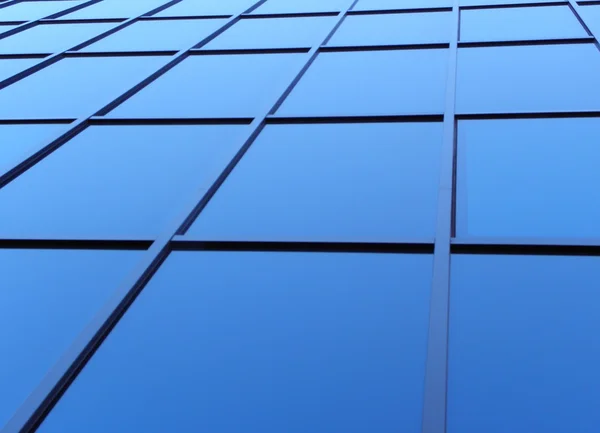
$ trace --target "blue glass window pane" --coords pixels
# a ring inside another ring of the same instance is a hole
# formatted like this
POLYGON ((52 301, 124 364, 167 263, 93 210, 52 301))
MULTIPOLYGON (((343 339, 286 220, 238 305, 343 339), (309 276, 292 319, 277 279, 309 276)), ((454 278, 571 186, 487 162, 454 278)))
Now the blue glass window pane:
POLYGON ((25 54, 34 53, 52 53, 59 52, 70 49, 81 43, 86 41, 118 25, 114 23, 86 23, 84 24, 54 24, 38 25, 32 28, 0 40, 0 54, 13 53, 25 54))
POLYGON ((14 75, 25 70, 41 61, 40 59, 0 59, 0 81, 9 78, 14 75))
POLYGON ((456 111, 461 114, 470 113, 556 112, 571 111, 600 111, 600 88, 597 84, 597 80, 600 75, 600 51, 592 44, 568 44, 563 45, 519 46, 475 48, 459 48, 458 59, 456 111))
POLYGON ((330 12, 339 11, 347 8, 352 4, 352 0, 267 0, 265 3, 253 11, 253 13, 262 14, 292 13, 313 12, 330 12))
POLYGON ((201 41, 222 26, 227 21, 222 19, 208 19, 204 20, 184 20, 162 21, 139 21, 81 50, 82 51, 151 51, 188 49, 201 41))
POLYGON ((233 157, 243 142, 241 138, 246 126, 101 126, 89 128, 19 177, 0 190, 0 213, 2 217, 0 236, 11 238, 96 238, 153 239, 164 231, 166 226, 182 212, 197 191, 207 189, 233 157))
POLYGON ((0 9, 0 21, 29 21, 44 18, 82 4, 82 1, 27 1, 8 6, 0 9))
POLYGON ((580 10, 587 25, 594 34, 598 37, 600 37, 600 5, 586 5, 582 7, 581 6, 580 10))
POLYGON ((450 36, 450 22, 451 12, 430 12, 428 13, 407 13, 372 15, 352 15, 347 17, 327 45, 381 45, 404 44, 449 42, 450 36))
POLYGON ((209 1, 187 0, 182 1, 156 14, 155 16, 163 17, 182 16, 198 16, 221 15, 235 15, 244 12, 259 0, 227 0, 209 1))
POLYGON ((211 55, 191 56, 109 113, 111 117, 250 117, 260 115, 274 104, 301 68, 306 58, 304 54, 268 54, 248 55, 211 55), (243 73, 232 73, 232 71, 243 71, 243 73))
POLYGON ((133 251, 38 250, 5 250, 0 250, 0 352, 2 356, 2 367, 0 371, 0 383, 2 387, 0 394, 0 428, 5 424, 66 350, 81 331, 108 299, 139 258, 141 253, 133 251))
POLYGON ((89 433, 130 431, 151 433, 171 431, 176 421, 178 431, 290 433, 323 432, 372 433, 375 425, 378 433, 420 432, 432 261, 429 255, 207 252, 173 252, 38 431, 42 433, 84 431, 89 433))
POLYGON ((357 4, 353 8, 353 10, 391 10, 412 9, 429 8, 452 7, 454 1, 450 0, 359 0, 357 4))
POLYGON ((169 2, 169 0, 145 0, 141 1, 131 0, 127 1, 119 0, 103 0, 98 3, 96 3, 61 17, 67 19, 83 19, 106 18, 128 18, 151 12, 153 10, 169 2))
POLYGON ((486 5, 507 4, 543 3, 556 2, 560 2, 563 0, 460 0, 460 6, 486 5))
POLYGON ((462 41, 493 41, 539 39, 577 38, 589 36, 568 6, 551 6, 547 7, 527 7, 465 10, 461 11, 461 28, 460 37, 462 41))
POLYGON ((65 58, 25 78, 6 88, 0 90, 0 118, 12 119, 19 118, 73 118, 90 115, 99 110, 151 74, 169 60, 168 57, 137 57, 65 58))
POLYGON ((20 125, 0 125, 0 176, 42 148, 59 135, 60 131, 66 130, 68 125, 49 124, 37 125, 20 125))
POLYGON ((600 424, 600 375, 597 368, 600 363, 600 321, 598 317, 600 266, 600 257, 457 255, 452 260, 448 402, 448 433, 482 432, 491 433, 571 432, 596 433, 600 424))
POLYGON ((320 44, 332 29, 337 17, 307 17, 301 18, 259 19, 244 19, 238 22, 215 39, 207 44, 204 48, 213 49, 230 49, 263 48, 311 47, 316 44, 320 44))
POLYGON ((447 68, 447 49, 428 49, 426 50, 395 50, 323 53, 318 56, 277 112, 278 114, 295 116, 359 115, 430 114, 442 113, 444 109, 447 68))
POLYGON ((421 236, 433 238, 436 212, 442 127, 441 123, 374 123, 364 124, 273 125, 266 127, 187 233, 192 237, 210 240, 395 242, 421 236))
POLYGON ((458 209, 457 230, 459 235, 478 236, 569 237, 600 237, 600 202, 595 199, 600 178, 597 162, 600 154, 597 138, 600 134, 600 119, 582 118, 578 119, 540 119, 461 121, 458 128, 458 209))

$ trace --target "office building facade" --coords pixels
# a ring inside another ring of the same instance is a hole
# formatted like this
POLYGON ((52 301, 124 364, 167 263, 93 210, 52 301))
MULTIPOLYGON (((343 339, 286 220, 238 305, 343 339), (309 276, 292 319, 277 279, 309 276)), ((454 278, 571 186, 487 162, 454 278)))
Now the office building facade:
POLYGON ((509 0, 11 0, 0 2, 0 432, 413 433, 594 433, 600 430, 600 169, 600 2, 509 0))

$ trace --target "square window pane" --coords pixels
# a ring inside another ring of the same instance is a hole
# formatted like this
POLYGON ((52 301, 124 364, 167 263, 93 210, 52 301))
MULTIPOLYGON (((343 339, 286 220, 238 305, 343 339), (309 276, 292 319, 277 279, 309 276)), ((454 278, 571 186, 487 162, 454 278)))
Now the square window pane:
POLYGON ((41 61, 41 59, 0 59, 0 82, 11 77, 33 66, 41 61))
POLYGON ((2 217, 0 237, 19 238, 153 239, 162 233, 197 191, 207 189, 233 157, 243 142, 246 125, 232 126, 96 126, 87 129, 22 175, 0 190, 0 213, 2 217))
POLYGON ((0 118, 14 119, 23 118, 75 118, 85 115, 91 115, 144 79, 168 61, 168 57, 100 57, 96 58, 65 58, 21 80, 10 86, 0 90, 0 118))
POLYGON ((279 48, 311 47, 322 42, 335 25, 336 17, 325 17, 278 18, 270 19, 242 19, 205 46, 208 49, 279 48))
POLYGON ((600 339, 600 321, 598 317, 600 266, 600 257, 455 255, 452 260, 452 278, 450 310, 448 401, 448 433, 479 432, 495 433, 568 432, 594 433, 600 424, 600 413, 597 409, 600 398, 600 339))
POLYGON ((382 242, 395 242, 417 237, 433 237, 436 217, 442 123, 372 123, 360 124, 268 125, 189 230, 189 236, 203 240, 266 241, 382 242))
POLYGON ((600 154, 597 138, 600 134, 600 118, 580 118, 576 119, 539 119, 460 121, 458 128, 458 163, 457 232, 461 236, 560 237, 600 237, 600 202, 596 200, 600 174, 597 165, 600 154))
POLYGON ((306 54, 268 54, 248 55, 209 55, 191 56, 109 113, 111 117, 253 117, 261 114, 270 108, 299 71, 306 58, 306 54))
POLYGON ((221 15, 235 15, 244 12, 259 0, 229 0, 209 1, 187 0, 182 1, 154 15, 160 17, 185 16, 198 16, 221 15))
POLYGON ((372 433, 374 424, 378 433, 420 432, 432 265, 431 255, 221 252, 177 252, 172 253, 38 430, 42 433, 62 431, 96 433, 127 431, 154 433, 172 431, 174 419, 179 431, 289 433, 326 432, 372 433))
POLYGON ((85 52, 112 51, 151 51, 188 49, 195 45, 221 27, 227 21, 223 19, 200 19, 195 20, 149 21, 139 21, 116 32, 81 50, 85 52))
POLYGON ((600 37, 600 5, 585 5, 580 8, 581 13, 584 20, 586 24, 590 29, 596 36, 596 37, 600 37))
POLYGON ((106 18, 128 18, 133 17, 150 12, 155 9, 169 2, 169 0, 145 0, 141 1, 135 0, 103 0, 98 3, 96 3, 61 17, 67 19, 83 19, 106 18))
POLYGON ((543 3, 556 2, 560 2, 563 0, 460 0, 460 6, 488 5, 507 4, 543 3))
POLYGON ((447 7, 451 8, 453 5, 453 0, 359 0, 357 4, 353 8, 353 10, 392 10, 411 9, 432 8, 447 7))
POLYGON ((600 111, 600 88, 597 81, 600 74, 600 51, 592 44, 569 44, 563 45, 490 47, 482 48, 459 48, 458 57, 456 108, 458 114, 471 113, 557 112, 574 111, 600 111))
POLYGON ((42 24, 15 34, 6 38, 0 39, 0 54, 11 54, 16 53, 20 54, 41 53, 55 53, 68 50, 116 26, 116 23, 84 23, 80 24, 42 24))
POLYGON ((465 41, 492 41, 542 39, 575 38, 588 37, 588 35, 568 6, 553 6, 543 7, 520 7, 510 8, 461 10, 461 25, 460 40, 465 41))
POLYGON ((278 110, 278 114, 293 116, 369 115, 420 114, 442 113, 444 109, 447 68, 447 49, 428 49, 426 50, 395 50, 323 53, 319 55, 278 110))
POLYGON ((353 15, 346 17, 342 24, 330 40, 328 45, 382 45, 428 43, 449 42, 450 36, 450 22, 451 12, 430 12, 428 13, 408 13, 373 15, 353 15))
POLYGON ((0 383, 2 387, 0 394, 0 428, 5 425, 15 412, 69 347, 72 342, 109 298, 140 257, 140 251, 114 251, 3 249, 0 254, 0 351, 2 355, 2 367, 0 371, 0 383))
POLYGON ((70 126, 62 124, 51 124, 29 125, 18 124, 16 125, 0 125, 0 176, 20 163, 35 153, 59 135, 60 132, 65 130, 70 126))
POLYGON ((14 4, 0 9, 0 21, 30 21, 44 18, 82 4, 82 1, 27 1, 14 4))
POLYGON ((268 0, 252 12, 254 13, 259 14, 297 13, 310 12, 335 12, 344 10, 352 4, 352 0, 268 0))

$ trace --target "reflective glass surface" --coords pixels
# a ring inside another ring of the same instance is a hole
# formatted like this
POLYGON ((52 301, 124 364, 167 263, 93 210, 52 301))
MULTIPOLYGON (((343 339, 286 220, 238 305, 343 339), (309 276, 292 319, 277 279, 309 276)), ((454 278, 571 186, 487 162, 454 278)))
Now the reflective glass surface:
POLYGON ((140 51, 163 50, 178 50, 190 48, 201 41, 222 26, 227 21, 222 19, 200 19, 196 20, 139 21, 81 50, 82 51, 140 51))
MULTIPOLYGON (((0 90, 0 118, 12 119, 19 118, 76 118, 83 115, 90 115, 112 101, 159 68, 168 61, 167 57, 100 57, 96 58, 65 58, 21 80, 10 86, 0 90)), ((26 62, 35 63, 40 60, 28 60, 26 62)), ((7 62, 19 61, 11 59, 7 62)))
POLYGON ((459 48, 458 61, 456 106, 457 113, 498 113, 579 111, 600 110, 600 88, 597 84, 597 79, 600 74, 600 51, 592 44, 569 44, 565 45, 521 46, 475 48, 459 48))
POLYGON ((0 54, 11 53, 52 53, 59 52, 70 49, 81 43, 86 41, 116 26, 116 23, 85 23, 81 24, 54 24, 38 25, 22 32, 17 33, 6 38, 0 39, 0 54))
POLYGON ((194 126, 106 126, 90 127, 35 166, 0 190, 0 211, 2 218, 0 237, 19 238, 153 239, 161 234, 195 194, 208 188, 229 162, 239 148, 245 126, 194 126))
POLYGON ((379 433, 420 432, 432 259, 427 255, 209 252, 175 252, 169 257, 40 428, 40 432, 171 432, 175 421, 179 432, 207 431, 212 433, 249 432, 277 433, 336 432, 372 433, 375 424, 379 433))
POLYGON ((238 22, 204 47, 211 49, 229 49, 264 48, 311 47, 316 44, 320 44, 332 29, 337 17, 321 17, 280 18, 262 19, 244 19, 238 22))
POLYGON ((17 27, 17 25, 6 25, 2 24, 4 25, 0 25, 0 34, 1 34, 12 29, 17 27))
POLYGON ((0 80, 4 80, 16 74, 25 70, 41 61, 40 59, 0 59, 0 80))
POLYGON ((187 0, 182 1, 156 14, 155 16, 163 17, 178 16, 192 16, 215 15, 233 15, 244 12, 250 7, 255 4, 258 0, 229 0, 209 1, 187 0))
POLYGON ((450 22, 451 12, 429 12, 427 13, 407 13, 372 15, 352 15, 345 18, 340 27, 329 41, 327 45, 381 45, 404 44, 449 42, 450 36, 450 22))
POLYGON ((391 242, 409 238, 434 236, 439 180, 439 155, 442 138, 442 123, 372 123, 364 124, 268 125, 198 218, 188 233, 191 237, 207 240, 391 242))
POLYGON ((29 21, 47 17, 57 13, 82 4, 82 1, 68 1, 64 0, 58 1, 53 1, 46 0, 42 1, 30 1, 20 2, 0 9, 0 21, 29 21))
POLYGON ((321 12, 338 11, 348 8, 352 4, 352 0, 268 0, 252 12, 255 13, 264 14, 281 13, 321 12))
POLYGON ((600 329, 597 307, 600 299, 597 282, 600 278, 600 257, 465 255, 452 257, 449 348, 448 414, 448 433, 482 432, 495 433, 565 432, 594 433, 600 424, 600 413, 597 409, 600 398, 600 341, 597 337, 600 329))
POLYGON ((352 10, 385 10, 431 8, 445 7, 452 8, 453 0, 359 0, 352 10))
POLYGON ((53 124, 45 125, 0 125, 0 176, 42 148, 59 135, 59 132, 67 129, 68 125, 53 124))
POLYGON ((246 54, 244 55, 202 55, 189 57, 111 112, 109 117, 251 117, 259 115, 270 108, 300 69, 305 59, 306 54, 246 54))
POLYGON ((147 13, 168 2, 170 0, 130 0, 126 1, 122 0, 103 0, 98 3, 93 4, 72 13, 68 14, 60 18, 73 19, 115 18, 128 18, 147 13))
POLYGON ((600 237, 600 203, 596 198, 600 175, 597 162, 600 156, 598 141, 600 134, 600 119, 590 118, 574 119, 536 119, 460 121, 458 128, 458 149, 457 234, 463 236, 583 237, 600 237))
POLYGON ((510 4, 548 3, 559 2, 563 0, 459 0, 460 6, 485 5, 510 4))
POLYGON ((580 10, 586 23, 592 32, 598 37, 600 37, 600 5, 587 5, 580 8, 580 10))
POLYGON ((461 10, 461 28, 460 37, 462 41, 493 41, 539 39, 577 38, 589 36, 568 6, 551 6, 545 7, 540 6, 536 7, 522 7, 510 8, 461 10))
POLYGON ((447 67, 447 49, 429 49, 427 50, 395 50, 323 53, 319 55, 284 102, 277 113, 283 115, 306 115, 310 116, 329 115, 366 115, 442 113, 444 108, 447 67))
POLYGON ((0 394, 0 428, 5 424, 88 323, 116 289, 121 281, 135 264, 141 253, 129 251, 44 250, 25 249, 0 249, 0 351, 2 358, 0 372, 0 383, 2 387, 0 394))

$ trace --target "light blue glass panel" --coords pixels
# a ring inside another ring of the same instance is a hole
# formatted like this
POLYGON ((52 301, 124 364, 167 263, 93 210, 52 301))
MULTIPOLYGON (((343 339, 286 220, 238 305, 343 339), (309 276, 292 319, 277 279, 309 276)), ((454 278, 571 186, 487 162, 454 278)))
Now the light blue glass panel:
POLYGON ((590 29, 596 36, 596 37, 600 37, 600 5, 586 5, 579 8, 587 25, 590 29))
POLYGON ((250 117, 261 115, 273 105, 301 68, 306 58, 306 54, 262 54, 256 55, 247 54, 243 55, 209 55, 191 56, 109 113, 109 117, 250 117))
POLYGON ((168 61, 169 57, 130 57, 65 58, 25 78, 6 88, 0 90, 0 118, 12 119, 19 118, 73 118, 90 115, 99 110, 158 69, 168 61))
POLYGON ((564 0, 460 0, 460 6, 486 5, 509 4, 539 3, 560 2, 564 0))
POLYGON ((334 26, 337 17, 324 17, 284 18, 262 19, 244 19, 238 22, 215 39, 207 44, 204 48, 213 49, 227 49, 309 47, 322 42, 334 26))
POLYGON ((493 9, 469 9, 461 11, 461 28, 460 37, 461 41, 493 41, 539 39, 578 38, 589 36, 568 6, 553 6, 543 7, 532 7, 503 8, 493 9))
POLYGON ((176 252, 171 255, 39 429, 39 433, 70 432, 169 432, 176 422, 176 431, 221 433, 240 432, 282 433, 331 432, 372 433, 375 425, 378 433, 420 433, 432 260, 430 255, 207 252, 176 252))
POLYGON ((269 125, 261 134, 200 215, 187 234, 204 240, 269 241, 394 242, 417 237, 433 237, 436 217, 442 123, 373 123, 363 124, 269 125))
POLYGON ((0 25, 0 34, 1 34, 12 29, 18 27, 15 25, 0 25))
POLYGON ((79 44, 88 40, 116 26, 116 23, 86 23, 84 24, 54 24, 38 25, 32 28, 0 40, 0 54, 11 53, 21 53, 25 54, 34 53, 54 53, 64 51, 72 48, 79 44))
POLYGON ((353 10, 392 10, 429 8, 452 7, 454 1, 450 0, 359 0, 357 4, 353 8, 353 10))
POLYGON ((222 19, 206 19, 201 20, 143 21, 139 21, 81 50, 82 51, 140 51, 163 50, 178 50, 190 48, 201 41, 222 26, 227 21, 222 19))
POLYGON ((42 148, 59 135, 60 131, 64 131, 70 126, 61 124, 26 125, 21 124, 17 125, 0 125, 0 176, 42 148))
POLYGON ((253 13, 262 14, 292 13, 313 12, 331 12, 343 10, 350 6, 352 4, 352 0, 267 0, 265 3, 253 11, 253 13))
POLYGON ((4 80, 16 74, 25 70, 41 61, 40 59, 0 59, 0 80, 4 80))
POLYGON ((27 1, 8 6, 0 9, 0 21, 29 21, 44 18, 82 4, 82 1, 27 1))
POLYGON ((597 80, 600 75, 600 51, 592 44, 569 44, 565 45, 513 46, 459 49, 458 58, 456 113, 504 113, 527 112, 600 111, 600 88, 597 84, 597 80))
POLYGON ((600 257, 466 255, 452 257, 452 278, 450 310, 450 334, 447 433, 529 433, 533 432, 562 433, 567 432, 596 433, 600 424, 600 373, 598 369, 600 362, 600 321, 597 307, 599 303, 600 257))
POLYGON ((448 42, 450 38, 450 22, 451 12, 429 12, 427 13, 408 13, 373 15, 354 15, 348 16, 330 40, 328 45, 385 45, 427 43, 448 42))
POLYGON ((68 14, 60 18, 71 19, 83 19, 106 18, 128 18, 133 17, 150 12, 155 9, 169 2, 169 0, 116 0, 102 0, 102 1, 86 7, 72 13, 68 14))
POLYGON ((442 113, 444 109, 447 68, 447 49, 428 49, 426 50, 394 50, 323 53, 319 55, 282 105, 277 114, 294 116, 299 115, 322 116, 333 115, 377 115, 442 113))
POLYGON ((597 199, 597 186, 600 182, 600 173, 597 162, 600 156, 598 141, 600 134, 600 119, 590 118, 574 119, 540 119, 461 121, 458 128, 458 212, 457 229, 460 236, 586 237, 600 237, 600 203, 597 199))
POLYGON ((0 428, 5 424, 66 350, 95 314, 109 298, 139 258, 142 252, 130 251, 42 250, 12 250, 2 249, 0 253, 0 351, 2 358, 0 373, 0 428))
POLYGON ((198 191, 206 190, 231 160, 243 142, 244 125, 232 126, 100 126, 87 129, 42 161, 0 190, 0 213, 2 217, 0 237, 15 238, 97 238, 153 239, 161 234, 185 208, 198 191))
POLYGON ((198 16, 221 15, 235 15, 244 12, 256 3, 259 0, 228 0, 210 1, 184 0, 156 14, 156 16, 162 17, 181 16, 198 16))

